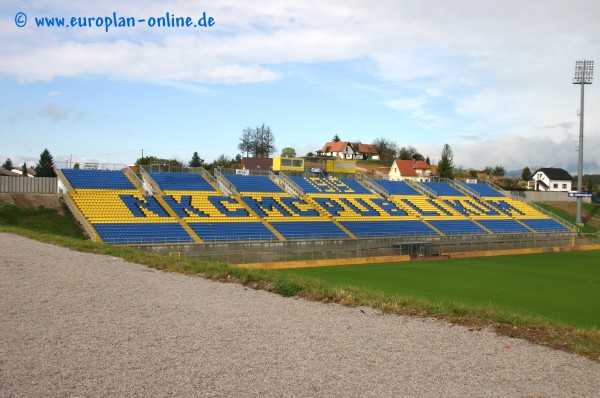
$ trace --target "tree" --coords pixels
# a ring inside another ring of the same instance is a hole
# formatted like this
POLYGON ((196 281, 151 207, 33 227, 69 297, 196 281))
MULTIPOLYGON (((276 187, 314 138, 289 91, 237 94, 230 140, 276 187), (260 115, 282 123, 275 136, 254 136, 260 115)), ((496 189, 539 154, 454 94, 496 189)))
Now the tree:
POLYGON ((477 178, 477 171, 475 170, 469 170, 469 176, 472 178, 477 178))
POLYGON ((296 152, 293 148, 289 147, 285 147, 287 148, 283 148, 281 152, 281 157, 292 158, 296 157, 296 152))
POLYGON ((242 152, 245 153, 247 158, 253 151, 254 145, 253 141, 254 139, 253 134, 254 136, 254 130, 249 127, 242 130, 242 136, 240 137, 240 141, 237 148, 242 152))
POLYGON ((255 129, 253 137, 254 144, 253 151, 255 157, 263 157, 267 158, 276 151, 275 142, 275 138, 271 128, 263 123, 263 125, 255 129))
POLYGON ((158 164, 163 166, 178 167, 183 167, 183 162, 176 159, 166 159, 160 158, 153 156, 145 156, 136 160, 135 164, 139 166, 149 166, 154 164, 158 164))
POLYGON ((7 158, 5 162, 3 163, 2 168, 9 171, 13 169, 14 167, 12 162, 10 158, 7 158))
POLYGON ((440 178, 444 178, 453 179, 454 175, 453 154, 450 146, 446 143, 442 150, 440 159, 438 163, 438 174, 440 178))
POLYGON ((23 163, 21 170, 22 174, 23 177, 27 177, 28 175, 26 163, 23 163))
POLYGON ((430 157, 428 155, 425 161, 429 166, 431 163, 430 157))
POLYGON ((233 160, 229 158, 226 154, 222 154, 215 158, 212 164, 212 167, 215 168, 224 167, 230 167, 233 160))
POLYGON ((593 189, 594 188, 593 181, 592 179, 588 179, 586 186, 587 190, 587 192, 592 193, 594 192, 593 189))
POLYGON ((500 165, 496 165, 493 169, 491 173, 491 175, 501 177, 505 175, 505 169, 504 167, 500 165))
POLYGON ((275 138, 271 128, 263 123, 263 125, 254 129, 248 127, 244 129, 237 148, 248 156, 251 154, 255 157, 267 157, 276 152, 275 142, 275 138))
POLYGON ((521 175, 521 179, 525 181, 529 181, 532 177, 532 173, 530 169, 526 166, 523 170, 521 175))
POLYGON ((403 160, 409 160, 413 159, 413 156, 417 154, 418 156, 418 153, 415 147, 409 145, 408 147, 401 147, 398 152, 398 159, 403 160))
POLYGON ((204 159, 201 159, 198 154, 199 153, 195 151, 189 163, 189 167, 202 167, 204 164, 204 159))
POLYGON ((47 148, 40 154, 40 159, 38 163, 35 168, 37 178, 38 177, 56 177, 56 174, 54 170, 54 165, 53 158, 47 148))
POLYGON ((332 142, 340 142, 341 140, 339 136, 337 135, 339 134, 335 134, 332 140, 332 142))
POLYGON ((313 157, 316 155, 312 152, 308 152, 306 155, 306 157, 313 157))
POLYGON ((374 140, 372 144, 376 152, 379 156, 381 161, 388 162, 392 162, 396 157, 397 151, 398 151, 396 143, 383 137, 381 137, 374 140))
POLYGON ((73 169, 79 170, 80 169, 80 165, 79 163, 75 163, 73 167, 73 169))

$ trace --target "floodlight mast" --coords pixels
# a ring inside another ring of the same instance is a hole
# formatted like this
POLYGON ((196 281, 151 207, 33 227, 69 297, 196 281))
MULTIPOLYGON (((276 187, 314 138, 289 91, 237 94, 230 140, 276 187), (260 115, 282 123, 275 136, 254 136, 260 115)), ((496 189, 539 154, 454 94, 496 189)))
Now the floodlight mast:
MULTIPOLYGON (((582 194, 583 184, 582 176, 583 170, 583 141, 584 119, 584 88, 585 84, 592 84, 593 76, 593 69, 594 61, 590 60, 576 60, 575 75, 573 80, 573 84, 581 84, 580 105, 580 110, 579 114, 580 120, 579 143, 578 150, 578 171, 577 192, 582 194)), ((582 219, 582 197, 578 195, 577 200, 576 225, 583 226, 582 219)))

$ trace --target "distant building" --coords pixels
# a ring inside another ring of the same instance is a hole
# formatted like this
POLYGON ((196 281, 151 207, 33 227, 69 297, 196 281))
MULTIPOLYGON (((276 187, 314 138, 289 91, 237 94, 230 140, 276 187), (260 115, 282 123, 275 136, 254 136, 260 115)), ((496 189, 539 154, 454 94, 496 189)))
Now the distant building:
POLYGON ((249 170, 264 170, 269 171, 273 169, 273 158, 249 157, 243 157, 242 160, 241 168, 249 170))
POLYGON ((432 167, 423 160, 395 160, 390 169, 388 176, 390 181, 398 181, 407 179, 421 182, 425 181, 429 181, 429 178, 432 172, 432 167))
POLYGON ((358 150, 355 156, 355 159, 360 160, 379 160, 379 156, 376 151, 374 146, 371 144, 367 144, 359 143, 358 145, 357 143, 358 149, 358 150))
POLYGON ((360 143, 353 143, 346 141, 341 141, 337 142, 327 142, 317 154, 320 156, 327 156, 336 157, 347 160, 367 160, 371 159, 375 160, 379 160, 379 157, 373 145, 360 143))
POLYGON ((337 157, 343 159, 353 159, 356 153, 354 149, 350 143, 346 141, 340 141, 338 142, 328 142, 324 145, 320 151, 317 151, 317 155, 322 156, 326 156, 337 157))
POLYGON ((570 191, 572 190, 572 177, 566 170, 559 168, 541 168, 533 173, 532 181, 534 190, 539 191, 553 192, 570 191))

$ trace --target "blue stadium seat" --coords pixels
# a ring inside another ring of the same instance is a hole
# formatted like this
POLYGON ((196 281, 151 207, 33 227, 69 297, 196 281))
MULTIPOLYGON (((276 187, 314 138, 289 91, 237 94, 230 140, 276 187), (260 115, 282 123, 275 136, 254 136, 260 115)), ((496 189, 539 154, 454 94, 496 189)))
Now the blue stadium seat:
POLYGON ((422 182, 420 183, 429 188, 438 196, 466 196, 462 193, 448 183, 442 182, 422 182))
POLYGON ((428 220, 429 223, 441 232, 446 235, 476 234, 488 234, 485 230, 470 220, 428 220))
POLYGON ((477 183, 467 183, 466 186, 477 193, 481 196, 486 197, 502 197, 506 195, 504 195, 487 184, 477 183))
POLYGON ((376 184, 388 191, 390 195, 421 195, 421 194, 405 182, 403 181, 374 180, 373 180, 376 184))
POLYGON ((477 220, 478 223, 482 225, 489 230, 494 233, 523 233, 532 232, 527 228, 521 224, 517 221, 512 219, 502 219, 498 220, 488 219, 483 219, 481 220, 477 220))
POLYGON ((203 241, 242 241, 265 240, 277 240, 278 238, 263 224, 259 222, 222 222, 204 223, 190 222, 189 225, 203 241))
POLYGON ((306 239, 329 238, 348 238, 348 235, 332 222, 328 221, 314 221, 310 222, 271 222, 270 224, 287 239, 306 239))
POLYGON ((149 172, 150 177, 157 183, 161 190, 166 191, 166 190, 183 191, 207 191, 211 192, 216 190, 199 174, 195 173, 162 172, 149 172))
POLYGON ((341 179, 329 177, 327 178, 313 178, 293 177, 289 177, 292 181, 298 185, 305 193, 310 194, 330 193, 337 194, 371 194, 370 191, 355 180, 351 179, 341 179))
POLYGON ((556 221, 552 219, 523 219, 519 220, 537 232, 568 232, 569 229, 556 221))
POLYGON ((282 188, 280 187, 267 176, 247 175, 249 176, 232 174, 223 176, 235 187, 238 192, 284 192, 282 188))
POLYGON ((133 184, 121 170, 93 170, 71 169, 61 169, 63 174, 74 189, 137 189, 133 184))
POLYGON ((93 224, 94 227, 103 241, 107 243, 151 243, 174 242, 192 242, 193 240, 180 224, 176 223, 108 223, 106 224, 93 224))
POLYGON ((353 234, 358 237, 396 236, 409 235, 433 235, 437 233, 420 220, 408 220, 404 221, 345 221, 339 222, 353 234))

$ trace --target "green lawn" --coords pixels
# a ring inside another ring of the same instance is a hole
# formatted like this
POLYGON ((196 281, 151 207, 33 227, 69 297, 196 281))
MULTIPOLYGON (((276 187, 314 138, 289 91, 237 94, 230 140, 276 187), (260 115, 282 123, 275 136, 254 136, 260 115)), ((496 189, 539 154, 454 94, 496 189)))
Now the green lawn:
POLYGON ((354 286, 375 291, 382 291, 394 295, 424 298, 433 302, 456 302, 472 307, 488 306, 538 317, 580 328, 600 328, 600 250, 558 253, 433 261, 308 268, 281 270, 280 272, 310 276, 338 286, 354 286))

